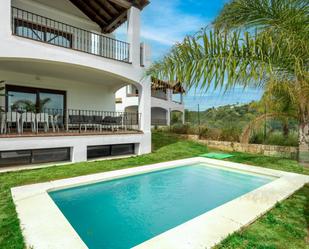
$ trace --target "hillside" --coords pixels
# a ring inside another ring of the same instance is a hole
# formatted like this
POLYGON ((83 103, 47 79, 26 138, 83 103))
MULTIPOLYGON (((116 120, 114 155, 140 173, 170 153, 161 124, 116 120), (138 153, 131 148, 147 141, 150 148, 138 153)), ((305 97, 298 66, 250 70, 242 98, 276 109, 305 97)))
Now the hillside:
MULTIPOLYGON (((237 105, 228 105, 217 107, 210 108, 204 111, 200 111, 200 122, 202 125, 206 125, 211 128, 221 128, 237 126, 239 128, 243 128, 249 122, 253 119, 260 114, 256 109, 252 108, 251 104, 237 105)), ((198 111, 190 111, 186 110, 186 122, 194 124, 198 123, 198 111)))

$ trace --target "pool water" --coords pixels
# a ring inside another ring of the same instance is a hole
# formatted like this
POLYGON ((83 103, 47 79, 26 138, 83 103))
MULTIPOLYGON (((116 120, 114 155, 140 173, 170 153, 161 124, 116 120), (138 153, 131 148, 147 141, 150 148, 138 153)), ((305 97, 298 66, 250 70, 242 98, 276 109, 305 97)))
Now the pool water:
POLYGON ((107 181, 51 192, 49 194, 75 230, 90 249, 128 249, 202 214, 272 181, 272 179, 260 176, 247 174, 208 166, 201 164, 184 166, 107 181))

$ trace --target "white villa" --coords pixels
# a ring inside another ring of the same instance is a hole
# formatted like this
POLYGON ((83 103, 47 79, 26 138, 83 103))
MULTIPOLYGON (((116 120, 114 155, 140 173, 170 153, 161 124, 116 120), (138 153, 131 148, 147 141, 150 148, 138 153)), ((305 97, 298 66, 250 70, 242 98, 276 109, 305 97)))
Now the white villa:
POLYGON ((0 122, 1 129, 0 140, 0 166, 43 163, 64 161, 79 162, 101 157, 150 153, 151 149, 151 107, 154 100, 151 96, 151 80, 143 76, 149 62, 149 50, 140 40, 140 12, 150 2, 146 0, 100 0, 94 1, 72 0, 0 0, 0 18, 1 22, 0 39, 0 122), (134 106, 134 113, 127 108, 117 111, 115 92, 129 84, 139 91, 134 106), (126 21, 127 25, 127 41, 116 40, 113 32, 126 21))
MULTIPOLYGON (((151 126, 169 126, 173 122, 172 117, 176 117, 176 122, 184 123, 185 114, 184 111, 185 110, 183 98, 184 90, 179 84, 174 85, 163 81, 152 80, 151 87, 151 126)), ((139 92, 135 85, 130 84, 122 88, 116 92, 116 110, 122 112, 138 112, 139 92)))

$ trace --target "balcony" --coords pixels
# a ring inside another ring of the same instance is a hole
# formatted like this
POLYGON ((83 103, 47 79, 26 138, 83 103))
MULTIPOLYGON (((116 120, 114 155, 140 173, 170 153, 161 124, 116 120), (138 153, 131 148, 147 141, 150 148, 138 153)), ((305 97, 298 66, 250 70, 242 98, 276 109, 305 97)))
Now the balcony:
POLYGON ((15 137, 20 136, 24 137, 43 136, 61 136, 84 135, 124 134, 139 133, 140 113, 120 112, 84 110, 80 110, 66 109, 68 110, 46 108, 41 110, 34 110, 27 108, 22 108, 7 110, 0 107, 0 137, 15 137))
POLYGON ((127 63, 130 63, 130 44, 126 42, 120 41, 101 34, 92 32, 67 24, 27 11, 15 7, 11 7, 12 14, 11 12, 12 21, 11 19, 12 33, 13 35, 56 46, 61 47, 94 55, 127 63))
POLYGON ((152 89, 151 92, 151 97, 152 97, 164 100, 168 100, 167 90, 160 90, 152 89))

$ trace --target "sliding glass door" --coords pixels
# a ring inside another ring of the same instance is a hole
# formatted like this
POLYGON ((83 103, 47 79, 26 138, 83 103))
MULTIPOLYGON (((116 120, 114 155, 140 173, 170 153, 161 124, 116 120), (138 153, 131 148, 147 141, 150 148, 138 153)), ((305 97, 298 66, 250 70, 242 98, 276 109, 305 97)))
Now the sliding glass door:
POLYGON ((25 87, 8 85, 6 86, 7 96, 7 103, 6 108, 10 111, 24 111, 38 113, 43 113, 48 112, 46 113, 52 114, 56 112, 63 114, 63 110, 67 107, 65 106, 66 98, 66 92, 62 91, 37 88, 25 87))

